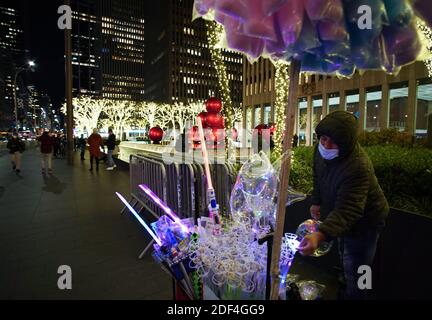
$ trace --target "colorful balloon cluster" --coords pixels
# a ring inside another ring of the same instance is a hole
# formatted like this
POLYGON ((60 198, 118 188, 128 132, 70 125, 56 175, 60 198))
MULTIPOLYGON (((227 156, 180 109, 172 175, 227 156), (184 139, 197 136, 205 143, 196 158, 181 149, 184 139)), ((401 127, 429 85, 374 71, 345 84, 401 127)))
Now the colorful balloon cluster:
MULTIPOLYGON (((213 97, 208 99, 205 103, 207 112, 202 112, 197 116, 200 117, 203 124, 204 132, 205 137, 208 143, 207 148, 216 148, 220 147, 225 138, 225 126, 224 117, 221 113, 222 107, 222 101, 217 98, 213 97)), ((199 147, 200 143, 200 139, 198 130, 198 126, 194 126, 190 131, 190 138, 193 142, 193 145, 195 149, 199 147)))
POLYGON ((381 69, 389 73, 397 73, 401 66, 414 62, 421 54, 422 46, 416 27, 416 15, 424 19, 432 26, 432 7, 429 0, 248 0, 194 0, 194 16, 216 21, 225 27, 226 47, 245 53, 252 61, 263 55, 274 60, 301 60, 303 71, 337 75, 347 77, 352 76, 356 69, 381 69))

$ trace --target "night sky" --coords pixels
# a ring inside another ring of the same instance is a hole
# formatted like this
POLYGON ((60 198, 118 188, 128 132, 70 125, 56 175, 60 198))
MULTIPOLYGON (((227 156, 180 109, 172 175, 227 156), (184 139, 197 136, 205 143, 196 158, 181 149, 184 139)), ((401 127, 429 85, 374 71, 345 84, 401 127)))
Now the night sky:
POLYGON ((25 48, 29 50, 29 58, 35 60, 37 67, 34 73, 29 73, 29 77, 39 90, 49 95, 55 108, 60 107, 64 100, 65 91, 64 42, 64 31, 57 28, 57 21, 60 15, 57 12, 58 7, 65 2, 61 0, 46 0, 42 1, 26 0, 19 0, 19 8, 24 16, 24 22, 25 48))

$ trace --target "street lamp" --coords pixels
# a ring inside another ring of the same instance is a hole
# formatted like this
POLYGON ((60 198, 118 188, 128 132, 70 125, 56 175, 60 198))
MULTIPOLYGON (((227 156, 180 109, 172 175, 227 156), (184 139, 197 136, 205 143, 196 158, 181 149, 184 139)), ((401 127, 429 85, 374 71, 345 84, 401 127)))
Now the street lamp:
POLYGON ((15 121, 16 128, 17 133, 19 129, 18 117, 17 102, 17 95, 16 91, 17 91, 16 84, 18 76, 21 72, 28 70, 28 69, 33 70, 33 69, 36 65, 34 61, 30 60, 31 61, 28 61, 26 65, 20 66, 22 67, 17 68, 14 78, 13 86, 14 102, 15 117, 16 123, 15 121))

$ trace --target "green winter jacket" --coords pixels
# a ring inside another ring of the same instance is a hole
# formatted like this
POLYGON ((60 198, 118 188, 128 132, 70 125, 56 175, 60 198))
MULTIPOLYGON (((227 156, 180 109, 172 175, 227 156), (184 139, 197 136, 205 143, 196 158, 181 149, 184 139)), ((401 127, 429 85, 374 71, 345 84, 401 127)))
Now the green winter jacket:
POLYGON ((372 163, 365 152, 358 143, 357 126, 357 120, 352 114, 342 111, 337 111, 330 114, 319 123, 316 129, 317 136, 325 135, 330 137, 339 146, 339 156, 332 160, 324 160, 318 150, 318 145, 315 149, 313 170, 314 178, 314 188, 312 196, 312 203, 320 206, 321 217, 324 221, 319 228, 329 239, 333 238, 352 235, 362 232, 366 228, 375 227, 384 225, 389 209, 388 203, 381 188, 378 183, 372 163))

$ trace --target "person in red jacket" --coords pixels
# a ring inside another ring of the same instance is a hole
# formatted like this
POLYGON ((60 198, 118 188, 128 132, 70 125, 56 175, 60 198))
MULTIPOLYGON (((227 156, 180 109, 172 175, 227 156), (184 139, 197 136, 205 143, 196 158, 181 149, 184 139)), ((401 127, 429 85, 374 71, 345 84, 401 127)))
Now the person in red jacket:
POLYGON ((50 136, 48 131, 44 131, 42 135, 38 138, 39 144, 40 142, 41 162, 41 166, 42 174, 45 174, 45 163, 47 162, 48 169, 48 173, 52 175, 52 158, 54 146, 54 137, 50 136))
POLYGON ((103 140, 101 136, 99 134, 97 129, 93 129, 93 132, 88 139, 90 157, 90 161, 91 165, 90 171, 93 171, 93 161, 96 160, 96 169, 98 172, 99 168, 100 148, 101 147, 103 147, 103 140))

